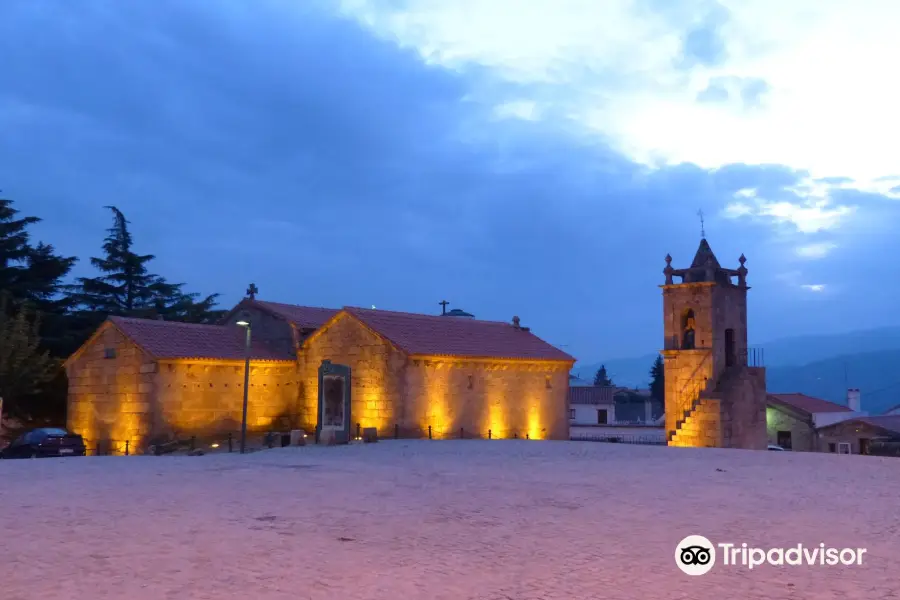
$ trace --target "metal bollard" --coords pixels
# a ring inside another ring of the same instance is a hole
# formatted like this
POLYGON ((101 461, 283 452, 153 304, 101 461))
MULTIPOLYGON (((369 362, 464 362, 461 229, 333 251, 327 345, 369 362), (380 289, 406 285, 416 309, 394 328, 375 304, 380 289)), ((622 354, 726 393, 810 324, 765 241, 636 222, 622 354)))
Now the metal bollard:
POLYGON ((492 439, 492 431, 490 428, 488 431, 488 436, 489 440, 492 439))
POLYGON ((229 432, 228 437, 228 451, 229 453, 233 452, 233 434, 229 432))
POLYGON ((130 442, 131 441, 127 440, 125 442, 125 456, 129 456, 129 450, 130 442))
POLYGON ((399 439, 399 424, 395 424, 395 439, 399 439))
POLYGON ((362 424, 358 423, 356 425, 356 438, 361 438, 361 425, 362 424))
POLYGON ((460 431, 460 439, 464 439, 464 430, 461 426, 460 431))
POLYGON ((428 436, 429 440, 433 439, 432 436, 432 427, 430 424, 428 427, 428 436))

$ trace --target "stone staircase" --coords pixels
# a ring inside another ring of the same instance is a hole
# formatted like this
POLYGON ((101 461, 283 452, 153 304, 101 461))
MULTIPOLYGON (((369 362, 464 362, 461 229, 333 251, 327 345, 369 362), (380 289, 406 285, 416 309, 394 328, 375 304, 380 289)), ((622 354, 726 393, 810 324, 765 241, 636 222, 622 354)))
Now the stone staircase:
POLYGON ((686 447, 711 447, 718 446, 729 447, 732 436, 731 419, 723 418, 722 398, 727 398, 732 387, 738 383, 743 369, 737 366, 725 369, 710 390, 708 382, 688 382, 692 387, 687 396, 693 398, 689 406, 677 421, 675 430, 667 432, 668 445, 686 447))
MULTIPOLYGON (((679 417, 676 421, 675 429, 667 432, 667 440, 669 445, 684 445, 676 443, 679 439, 679 435, 688 423, 692 421, 692 416, 697 412, 704 400, 702 396, 708 384, 707 380, 699 381, 694 380, 697 375, 711 358, 711 353, 706 355, 700 363, 695 368, 679 395, 680 398, 691 398, 688 408, 684 409, 679 417)), ((681 439, 686 438, 682 434, 681 439)))

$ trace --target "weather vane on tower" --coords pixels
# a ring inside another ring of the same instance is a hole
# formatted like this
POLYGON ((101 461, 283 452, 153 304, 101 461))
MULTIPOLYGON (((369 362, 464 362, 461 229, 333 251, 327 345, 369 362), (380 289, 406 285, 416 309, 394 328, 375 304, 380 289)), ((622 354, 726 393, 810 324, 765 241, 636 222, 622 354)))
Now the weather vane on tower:
POLYGON ((703 209, 699 209, 697 213, 700 219, 701 225, 701 236, 704 240, 705 238, 705 227, 704 214, 702 210, 703 209))

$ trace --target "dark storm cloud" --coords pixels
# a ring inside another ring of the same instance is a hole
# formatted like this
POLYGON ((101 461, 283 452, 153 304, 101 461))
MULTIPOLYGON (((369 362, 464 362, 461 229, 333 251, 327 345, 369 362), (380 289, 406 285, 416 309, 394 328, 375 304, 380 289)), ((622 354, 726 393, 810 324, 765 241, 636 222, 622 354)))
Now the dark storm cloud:
MULTIPOLYGON (((331 306, 350 304, 429 312, 444 298, 480 317, 506 320, 517 314, 540 334, 584 359, 642 353, 658 345, 661 271, 666 251, 683 267, 693 257, 699 234, 698 208, 705 210, 711 242, 725 264, 746 252, 755 277, 770 279, 784 265, 765 247, 766 226, 716 217, 737 190, 750 188, 769 198, 798 197, 789 189, 808 175, 782 166, 731 165, 710 173, 690 164, 650 172, 598 143, 562 133, 561 123, 491 120, 492 99, 471 95, 472 71, 460 74, 424 65, 417 55, 371 37, 354 24, 329 15, 324 2, 215 2, 160 0, 149 2, 6 0, 0 4, 0 187, 26 211, 46 218, 38 233, 65 251, 85 257, 97 253, 109 216, 101 207, 116 203, 132 221, 139 252, 157 253, 156 271, 203 292, 224 291, 226 302, 235 302, 252 279, 268 299, 331 306)), ((717 44, 696 39, 691 53, 713 61, 717 44)), ((777 323, 779 306, 759 311, 754 323, 777 323)), ((772 285, 757 292, 760 298, 778 297, 772 285)), ((772 325, 763 325, 757 335, 772 337, 772 325)))

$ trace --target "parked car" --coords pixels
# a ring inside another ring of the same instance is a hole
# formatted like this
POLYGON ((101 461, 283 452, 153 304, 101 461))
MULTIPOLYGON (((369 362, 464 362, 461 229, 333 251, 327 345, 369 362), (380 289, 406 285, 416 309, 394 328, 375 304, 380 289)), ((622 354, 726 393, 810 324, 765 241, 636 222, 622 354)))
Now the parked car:
POLYGON ((783 447, 777 445, 771 444, 769 444, 767 449, 770 451, 785 451, 783 447))
POLYGON ((0 452, 0 458, 6 459, 23 458, 57 457, 72 456, 84 456, 86 452, 84 441, 80 435, 67 432, 66 430, 57 428, 40 428, 28 432, 18 438, 0 452))

